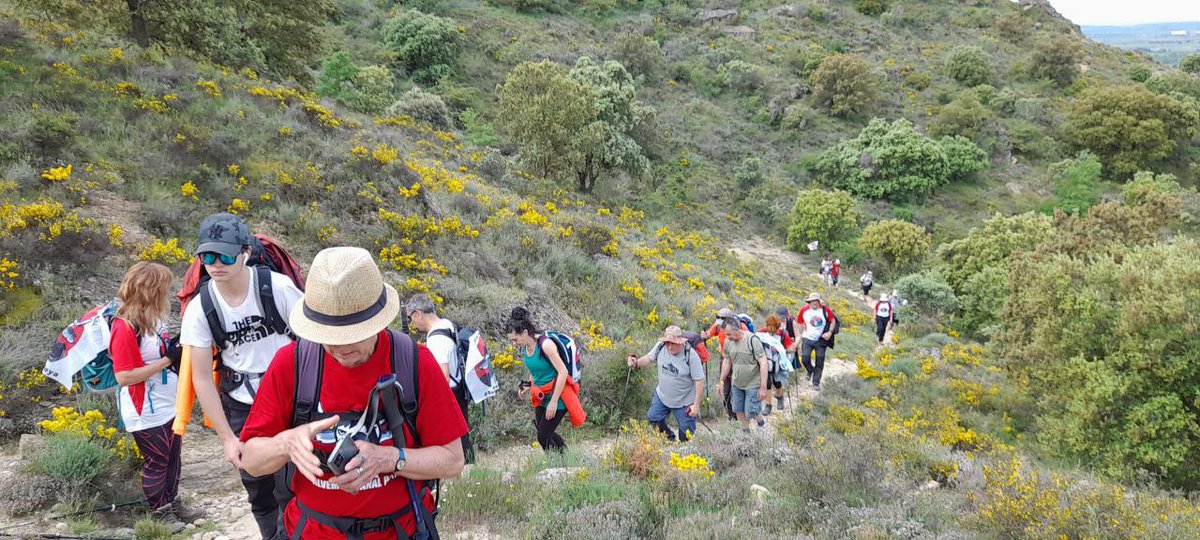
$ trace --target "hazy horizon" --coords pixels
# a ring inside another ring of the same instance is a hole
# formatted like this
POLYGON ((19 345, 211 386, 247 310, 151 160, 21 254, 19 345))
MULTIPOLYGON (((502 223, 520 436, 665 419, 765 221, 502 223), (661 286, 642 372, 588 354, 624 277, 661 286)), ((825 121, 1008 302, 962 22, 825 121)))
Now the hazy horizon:
POLYGON ((1136 9, 1130 9, 1129 2, 1117 0, 1049 0, 1050 4, 1061 14, 1077 25, 1085 26, 1124 26, 1142 24, 1200 22, 1200 2, 1179 0, 1140 0, 1136 9))

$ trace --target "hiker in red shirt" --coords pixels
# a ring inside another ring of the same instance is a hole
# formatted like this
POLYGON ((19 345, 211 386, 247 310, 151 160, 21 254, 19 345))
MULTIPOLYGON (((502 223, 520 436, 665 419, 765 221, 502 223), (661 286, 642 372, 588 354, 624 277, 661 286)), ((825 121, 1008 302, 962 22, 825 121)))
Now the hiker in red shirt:
POLYGON ((457 476, 465 466, 461 438, 468 428, 437 362, 429 351, 405 334, 387 330, 401 309, 396 289, 385 283, 370 253, 360 248, 340 247, 323 250, 314 259, 303 299, 294 307, 289 321, 300 341, 279 350, 264 377, 252 409, 241 434, 243 468, 252 475, 268 475, 286 466, 296 468, 290 486, 296 495, 283 514, 284 530, 291 539, 420 539, 437 537, 432 515, 435 505, 429 486, 431 480, 457 476), (369 407, 369 398, 378 381, 393 374, 405 389, 398 392, 402 410, 416 409, 404 417, 402 442, 393 437, 391 424, 369 407), (339 466, 329 455, 339 440, 357 431, 366 435, 352 440, 358 454, 341 464, 342 474, 333 473, 339 466), (363 414, 381 420, 364 428, 363 414))
POLYGON ((171 432, 178 379, 165 339, 165 320, 170 309, 169 295, 173 277, 169 269, 158 263, 138 262, 126 272, 118 293, 120 305, 111 324, 111 338, 109 349, 116 381, 120 387, 117 394, 118 408, 125 430, 131 433, 144 460, 141 478, 142 488, 154 518, 174 533, 182 531, 186 524, 203 516, 203 511, 183 504, 177 496, 181 470, 182 437, 171 432))
POLYGON ((835 259, 831 268, 830 272, 832 280, 832 286, 837 287, 840 279, 841 265, 840 259, 835 259))

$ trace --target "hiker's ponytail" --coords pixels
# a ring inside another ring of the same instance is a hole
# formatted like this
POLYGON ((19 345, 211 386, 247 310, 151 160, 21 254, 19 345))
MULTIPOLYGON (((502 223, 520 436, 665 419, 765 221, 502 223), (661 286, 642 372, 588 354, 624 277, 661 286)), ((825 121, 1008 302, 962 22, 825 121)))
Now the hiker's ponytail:
POLYGON ((505 325, 505 332, 513 334, 527 333, 531 336, 536 336, 539 332, 536 326, 533 322, 530 314, 527 309, 518 306, 513 308, 505 325))

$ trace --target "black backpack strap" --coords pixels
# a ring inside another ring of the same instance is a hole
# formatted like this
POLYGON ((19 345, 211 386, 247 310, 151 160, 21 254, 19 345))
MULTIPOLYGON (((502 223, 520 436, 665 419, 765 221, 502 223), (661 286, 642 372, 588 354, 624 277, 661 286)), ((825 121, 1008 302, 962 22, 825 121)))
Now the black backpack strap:
POLYGON ((419 400, 419 376, 418 371, 419 365, 417 345, 415 340, 405 333, 389 330, 392 346, 392 368, 398 382, 401 386, 400 399, 401 411, 404 417, 405 424, 413 438, 417 447, 423 446, 415 424, 419 400))
POLYGON ((254 267, 257 279, 256 283, 261 307, 267 328, 277 334, 287 336, 290 330, 287 321, 280 313, 274 299, 271 269, 265 265, 254 267))
POLYGON ((221 350, 225 349, 228 340, 228 336, 225 330, 220 310, 213 296, 211 281, 207 281, 198 287, 198 291, 204 316, 208 323, 213 342, 214 347, 221 350))
POLYGON ((295 399, 293 408, 292 427, 298 426, 310 422, 317 405, 323 372, 323 349, 320 344, 302 339, 297 342, 294 352, 295 362, 295 399))

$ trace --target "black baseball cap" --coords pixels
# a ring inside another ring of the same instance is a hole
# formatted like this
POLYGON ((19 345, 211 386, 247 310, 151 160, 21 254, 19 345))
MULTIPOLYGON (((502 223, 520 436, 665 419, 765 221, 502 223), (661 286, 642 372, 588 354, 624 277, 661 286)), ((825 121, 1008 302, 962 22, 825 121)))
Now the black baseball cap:
POLYGON ((230 213, 216 213, 208 216, 201 222, 198 232, 198 246, 195 253, 214 252, 227 256, 235 256, 241 253, 245 247, 250 245, 250 234, 246 225, 240 217, 230 213))

